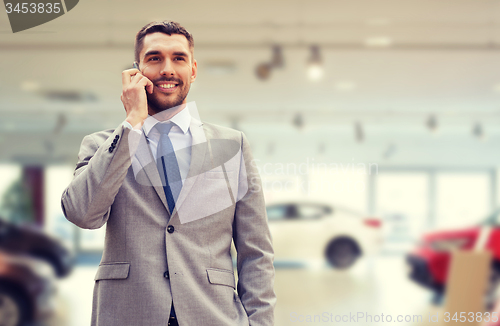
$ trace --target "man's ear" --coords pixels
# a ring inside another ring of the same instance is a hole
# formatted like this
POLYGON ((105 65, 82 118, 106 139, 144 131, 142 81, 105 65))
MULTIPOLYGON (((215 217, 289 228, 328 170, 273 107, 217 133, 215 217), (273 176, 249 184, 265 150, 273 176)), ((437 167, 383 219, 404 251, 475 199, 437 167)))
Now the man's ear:
POLYGON ((197 76, 197 62, 194 58, 192 66, 191 83, 194 82, 197 76))

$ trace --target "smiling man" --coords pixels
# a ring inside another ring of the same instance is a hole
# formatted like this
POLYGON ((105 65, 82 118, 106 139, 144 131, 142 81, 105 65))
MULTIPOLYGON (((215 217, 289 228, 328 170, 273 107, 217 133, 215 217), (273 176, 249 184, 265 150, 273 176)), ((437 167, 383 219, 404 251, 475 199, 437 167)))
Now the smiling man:
POLYGON ((125 121, 117 128, 88 135, 83 139, 73 180, 62 195, 62 208, 67 219, 82 228, 97 229, 106 224, 105 248, 95 279, 92 318, 92 326, 156 326, 177 325, 186 326, 211 325, 216 326, 273 325, 275 307, 273 252, 260 179, 244 134, 232 129, 201 122, 191 115, 186 98, 197 74, 197 63, 194 59, 194 45, 192 35, 176 22, 166 22, 146 24, 136 36, 135 57, 139 67, 122 72, 122 100, 126 113, 125 121), (236 248, 238 280, 236 285, 230 251, 232 240, 236 248))

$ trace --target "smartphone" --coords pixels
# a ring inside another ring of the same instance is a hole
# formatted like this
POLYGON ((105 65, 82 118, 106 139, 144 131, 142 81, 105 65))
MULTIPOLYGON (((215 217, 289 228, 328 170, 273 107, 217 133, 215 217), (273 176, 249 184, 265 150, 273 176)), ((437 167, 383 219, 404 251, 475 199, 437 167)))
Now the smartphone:
POLYGON ((137 62, 134 61, 133 66, 133 68, 138 69, 140 72, 139 64, 138 66, 137 62))

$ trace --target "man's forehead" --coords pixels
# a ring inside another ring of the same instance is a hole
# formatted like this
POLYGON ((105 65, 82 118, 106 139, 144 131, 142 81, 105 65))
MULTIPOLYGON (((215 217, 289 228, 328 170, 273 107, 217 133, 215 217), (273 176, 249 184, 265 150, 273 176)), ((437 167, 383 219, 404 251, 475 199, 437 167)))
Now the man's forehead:
POLYGON ((141 51, 141 57, 147 52, 153 50, 159 50, 186 51, 189 55, 190 51, 189 48, 189 44, 185 36, 180 34, 173 34, 169 35, 164 33, 157 32, 146 35, 143 42, 143 47, 141 51))

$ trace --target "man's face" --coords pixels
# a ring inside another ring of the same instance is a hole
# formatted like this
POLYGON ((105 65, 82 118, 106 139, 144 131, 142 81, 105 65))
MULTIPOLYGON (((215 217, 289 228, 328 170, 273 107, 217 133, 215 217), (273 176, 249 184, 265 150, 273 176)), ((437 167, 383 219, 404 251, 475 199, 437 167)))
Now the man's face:
POLYGON ((158 33, 147 34, 144 39, 143 47, 140 53, 140 68, 144 76, 151 80, 154 85, 154 90, 152 94, 147 93, 148 105, 149 109, 155 113, 186 103, 186 98, 190 88, 191 83, 196 79, 197 67, 197 62, 193 60, 187 39, 183 35, 177 34, 170 35, 158 32, 158 33))

